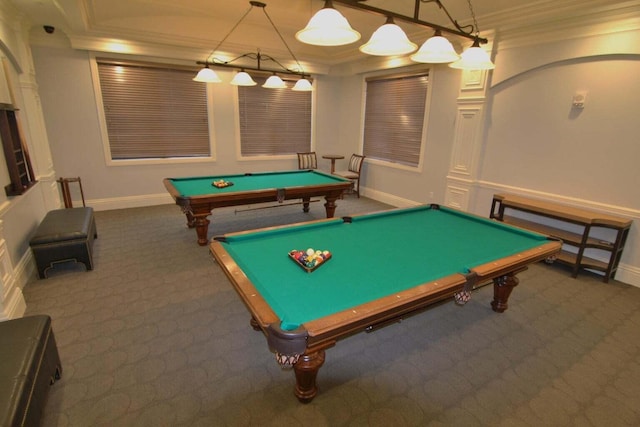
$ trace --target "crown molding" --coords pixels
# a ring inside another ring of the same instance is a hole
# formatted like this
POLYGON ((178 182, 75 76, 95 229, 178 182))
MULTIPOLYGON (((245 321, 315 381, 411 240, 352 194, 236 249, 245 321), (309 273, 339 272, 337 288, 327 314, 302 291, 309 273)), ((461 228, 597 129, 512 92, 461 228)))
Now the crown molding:
POLYGON ((617 33, 625 31, 640 29, 640 0, 636 0, 612 2, 608 0, 576 0, 560 2, 545 0, 502 13, 498 13, 483 17, 484 25, 495 29, 499 36, 499 49, 507 49, 530 45, 584 37, 617 33))

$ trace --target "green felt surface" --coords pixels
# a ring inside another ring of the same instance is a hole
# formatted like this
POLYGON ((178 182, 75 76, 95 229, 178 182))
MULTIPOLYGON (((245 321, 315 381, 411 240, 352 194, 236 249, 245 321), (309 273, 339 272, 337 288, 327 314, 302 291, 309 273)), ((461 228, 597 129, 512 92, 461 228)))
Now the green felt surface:
POLYGON ((249 278, 282 321, 282 328, 291 329, 300 324, 434 280, 456 273, 466 273, 473 267, 538 246, 545 240, 545 236, 513 228, 501 223, 465 214, 442 207, 438 210, 425 206, 368 215, 354 218, 352 223, 346 223, 339 219, 327 222, 296 225, 282 229, 261 231, 228 237, 224 247, 249 278), (287 256, 291 249, 305 249, 310 248, 331 251, 332 258, 310 274, 305 271, 287 256))
POLYGON ((171 181, 181 196, 189 197, 194 196, 259 190, 289 188, 293 187, 319 185, 348 182, 346 179, 316 171, 302 170, 286 171, 255 173, 248 175, 243 174, 229 175, 219 175, 181 178, 172 178, 171 181), (233 182, 232 186, 222 188, 212 187, 212 181, 223 180, 233 182))

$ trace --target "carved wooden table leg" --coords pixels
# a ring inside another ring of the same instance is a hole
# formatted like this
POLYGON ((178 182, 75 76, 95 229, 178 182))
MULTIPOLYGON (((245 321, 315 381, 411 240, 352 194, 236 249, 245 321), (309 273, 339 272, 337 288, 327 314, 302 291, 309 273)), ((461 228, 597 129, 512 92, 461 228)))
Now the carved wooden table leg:
POLYGON ((253 330, 254 329, 256 331, 260 331, 262 330, 256 319, 252 316, 250 320, 250 324, 253 330))
POLYGON ((494 298, 491 304, 493 310, 500 313, 504 312, 508 307, 508 299, 514 287, 518 285, 519 281, 517 277, 512 273, 493 279, 494 285, 494 298))
POLYGON ((296 380, 295 394, 300 402, 304 403, 308 403, 316 396, 317 392, 316 379, 319 369, 323 364, 325 360, 325 350, 320 350, 310 354, 304 354, 299 357, 298 362, 294 365, 294 369, 296 380))
POLYGON ((187 223, 188 228, 194 228, 196 224, 195 223, 196 220, 191 211, 188 210, 184 211, 185 215, 186 215, 187 223))
POLYGON ((198 244, 201 246, 205 246, 208 242, 207 236, 208 232, 208 227, 210 222, 207 218, 208 214, 203 216, 201 215, 195 215, 195 226, 198 239, 198 244))
POLYGON ((326 218, 330 218, 334 217, 336 207, 336 203, 335 203, 338 197, 336 194, 336 196, 330 195, 332 196, 329 195, 325 196, 326 202, 324 206, 326 210, 326 218))
POLYGON ((306 197, 302 199, 303 201, 303 212, 308 213, 310 209, 310 197, 306 197))

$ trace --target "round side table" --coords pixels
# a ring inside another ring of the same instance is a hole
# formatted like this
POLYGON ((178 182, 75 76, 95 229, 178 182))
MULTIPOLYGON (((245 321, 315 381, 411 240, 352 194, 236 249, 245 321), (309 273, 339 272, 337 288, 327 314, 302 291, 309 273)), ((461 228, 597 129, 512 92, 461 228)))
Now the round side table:
POLYGON ((335 160, 340 159, 344 159, 344 156, 342 155, 329 154, 325 155, 322 155, 322 158, 331 160, 331 173, 333 174, 335 171, 335 160))

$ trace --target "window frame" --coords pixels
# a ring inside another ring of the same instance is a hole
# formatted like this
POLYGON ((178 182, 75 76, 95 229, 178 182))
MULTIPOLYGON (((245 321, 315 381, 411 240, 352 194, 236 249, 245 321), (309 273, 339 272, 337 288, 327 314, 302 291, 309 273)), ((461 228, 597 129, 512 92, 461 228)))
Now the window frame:
MULTIPOLYGON (((207 83, 206 88, 207 118, 210 156, 192 157, 144 158, 145 159, 113 159, 112 157, 106 118, 98 68, 98 56, 94 53, 90 53, 90 66, 101 136, 105 163, 108 166, 154 165, 161 164, 169 164, 202 163, 216 161, 216 147, 215 132, 213 116, 213 103, 212 88, 207 83)), ((197 71, 196 67, 180 65, 174 63, 158 61, 154 62, 144 59, 140 59, 128 56, 124 58, 116 55, 111 54, 107 55, 100 55, 101 59, 132 64, 146 65, 151 66, 188 70, 193 70, 194 76, 197 71)))
POLYGON ((367 156, 366 163, 383 166, 390 168, 419 173, 423 172, 424 164, 424 158, 427 142, 427 136, 429 124, 429 115, 432 101, 434 74, 434 69, 430 67, 425 68, 423 64, 399 69, 389 69, 382 71, 364 74, 362 78, 362 91, 360 139, 361 152, 364 153, 365 141, 366 108, 367 96, 367 86, 368 80, 380 80, 427 74, 429 78, 424 108, 423 122, 420 145, 418 164, 414 166, 382 159, 375 158, 367 156))
MULTIPOLYGON (((242 139, 240 122, 239 88, 235 87, 233 91, 234 118, 235 134, 236 159, 239 161, 254 161, 277 160, 286 160, 297 159, 297 153, 286 154, 262 155, 248 156, 242 154, 242 139)), ((311 98, 310 127, 310 149, 307 151, 314 151, 316 146, 315 129, 316 121, 315 117, 316 105, 316 92, 317 92, 315 79, 312 80, 313 89, 310 93, 311 98)), ((292 79, 285 76, 280 76, 289 86, 285 89, 264 89, 267 90, 286 90, 290 91, 292 86, 292 79)), ((252 77, 261 76, 269 77, 269 73, 251 72, 252 77)))

